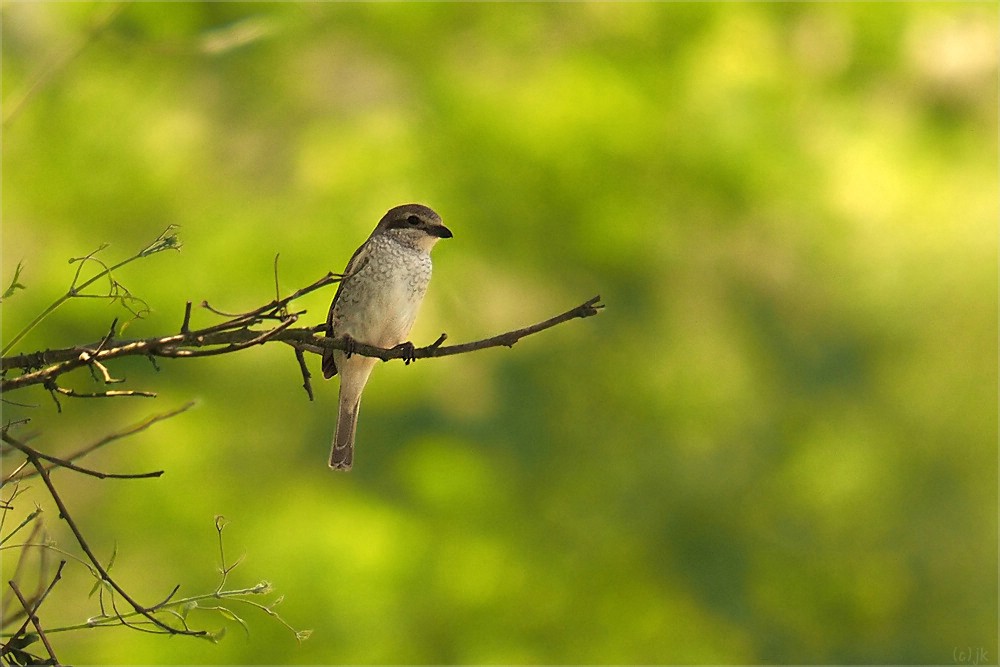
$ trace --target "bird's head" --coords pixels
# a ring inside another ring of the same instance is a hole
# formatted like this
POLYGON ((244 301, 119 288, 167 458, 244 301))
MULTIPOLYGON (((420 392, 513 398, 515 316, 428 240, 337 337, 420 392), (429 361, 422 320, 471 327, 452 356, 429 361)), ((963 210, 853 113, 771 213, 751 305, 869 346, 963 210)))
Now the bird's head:
POLYGON ((395 237, 406 244, 414 246, 426 251, 430 251, 437 241, 443 238, 450 238, 454 235, 442 222, 440 216, 430 208, 419 204, 406 204, 394 208, 388 211, 379 222, 374 233, 384 233, 395 237))

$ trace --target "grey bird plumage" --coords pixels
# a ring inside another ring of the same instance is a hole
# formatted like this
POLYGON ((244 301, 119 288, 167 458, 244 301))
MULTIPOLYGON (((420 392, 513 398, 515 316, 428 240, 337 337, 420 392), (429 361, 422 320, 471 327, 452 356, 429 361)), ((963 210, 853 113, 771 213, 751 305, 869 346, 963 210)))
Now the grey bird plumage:
MULTIPOLYGON (((408 204, 393 208, 385 214, 369 237, 357 250, 349 261, 330 307, 327 322, 327 337, 347 338, 349 347, 354 341, 385 348, 411 344, 406 341, 427 288, 432 270, 430 251, 439 239, 453 237, 451 232, 432 209, 419 204, 408 204)), ((377 359, 334 349, 323 354, 323 374, 327 378, 340 374, 338 422, 332 444, 329 464, 332 469, 349 470, 353 462, 354 441, 361 395, 377 359)))

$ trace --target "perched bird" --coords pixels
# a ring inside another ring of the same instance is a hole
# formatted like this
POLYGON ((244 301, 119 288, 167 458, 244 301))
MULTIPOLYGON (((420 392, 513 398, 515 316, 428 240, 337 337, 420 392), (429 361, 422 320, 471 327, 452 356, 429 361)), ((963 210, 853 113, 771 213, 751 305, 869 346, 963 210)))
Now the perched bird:
POLYGON ((346 339, 347 351, 333 350, 324 352, 322 366, 325 379, 340 373, 339 408, 338 419, 328 466, 338 470, 349 470, 352 466, 355 434, 361 395, 377 359, 350 353, 354 341, 384 348, 403 347, 413 349, 412 343, 406 341, 427 288, 432 272, 431 250, 438 240, 454 236, 435 211, 419 203, 394 207, 384 215, 372 233, 350 259, 329 310, 326 336, 346 339))

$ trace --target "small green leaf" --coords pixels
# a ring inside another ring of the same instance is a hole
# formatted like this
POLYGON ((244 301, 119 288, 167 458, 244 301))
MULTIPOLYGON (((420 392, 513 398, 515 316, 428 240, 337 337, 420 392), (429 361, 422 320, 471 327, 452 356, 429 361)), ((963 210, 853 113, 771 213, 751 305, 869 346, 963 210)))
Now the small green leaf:
POLYGON ((109 573, 114 565, 117 554, 117 542, 115 542, 112 553, 107 566, 105 570, 109 573))
POLYGON ((225 636, 227 628, 223 627, 216 632, 205 632, 207 633, 196 636, 200 638, 208 641, 214 644, 216 644, 225 636))
POLYGON ((19 289, 26 289, 25 285, 19 282, 19 277, 23 267, 23 260, 20 260, 16 268, 14 275, 10 284, 3 294, 0 300, 9 298, 19 289))
POLYGON ((165 250, 174 249, 180 250, 181 244, 177 234, 172 231, 179 226, 171 224, 164 231, 155 241, 138 253, 140 257, 145 257, 165 250))
POLYGON ((96 580, 94 585, 88 595, 88 597, 92 597, 94 593, 103 588, 109 595, 114 595, 114 590, 106 580, 102 579, 100 573, 93 569, 91 573, 94 576, 96 580))
POLYGON ((233 612, 227 608, 219 606, 215 608, 221 615, 229 620, 243 623, 241 619, 233 612))
POLYGON ((249 629, 246 622, 234 612, 230 609, 222 606, 217 606, 215 607, 204 607, 203 609, 207 611, 216 611, 226 619, 237 623, 241 626, 248 637, 249 637, 249 629))
POLYGON ((199 606, 198 602, 194 600, 191 600, 182 605, 180 609, 179 613, 182 619, 186 619, 189 613, 193 610, 198 608, 199 606))
POLYGON ((20 636, 12 638, 7 645, 13 649, 23 649, 39 640, 39 635, 32 633, 26 633, 20 636))
POLYGON ((20 531, 25 526, 36 519, 41 514, 42 510, 41 508, 36 506, 36 509, 29 514, 22 522, 7 535, 0 540, 0 545, 1 545, 10 539, 20 531))

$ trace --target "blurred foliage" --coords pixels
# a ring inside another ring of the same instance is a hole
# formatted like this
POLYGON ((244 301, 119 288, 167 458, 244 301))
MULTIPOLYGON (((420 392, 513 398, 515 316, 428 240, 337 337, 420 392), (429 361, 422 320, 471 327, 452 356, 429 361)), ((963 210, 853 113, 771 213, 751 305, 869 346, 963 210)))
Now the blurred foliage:
MULTIPOLYGON (((159 374, 141 359, 114 366, 131 388, 155 389, 160 398, 54 404, 41 389, 16 395, 35 409, 4 404, 4 420, 29 416, 49 452, 67 452, 101 434, 196 397, 201 407, 94 457, 95 468, 168 470, 159 481, 64 480, 68 499, 102 554, 118 545, 117 574, 142 599, 214 585, 212 515, 228 517, 230 549, 246 551, 242 586, 267 577, 284 596, 283 617, 315 634, 299 647, 279 625, 251 617, 249 640, 236 631, 218 646, 118 630, 60 635, 63 660, 88 663, 943 663, 969 645, 997 656, 997 6, 989 3, 464 4, 5 3, 3 18, 3 281, 26 285, 3 303, 6 339, 67 289, 73 269, 64 262, 110 241, 109 253, 127 256, 176 223, 185 248, 127 266, 118 279, 154 309, 129 335, 164 334, 180 326, 185 299, 238 311, 272 298, 272 258, 280 251, 282 287, 290 291, 342 266, 388 207, 415 200, 437 208, 457 236, 436 249, 435 278, 412 338, 469 340, 539 320, 601 292, 609 308, 596 319, 566 324, 514 348, 378 368, 366 393, 354 472, 334 475, 324 463, 335 420, 336 382, 318 384, 316 403, 307 402, 291 350, 272 345, 230 357, 162 363, 159 374)), ((65 306, 17 346, 22 351, 98 340, 120 308, 89 300, 65 306)), ((78 622, 94 612, 68 575, 42 613, 43 623, 78 622)), ((302 300, 312 322, 322 321, 332 290, 302 300)))

